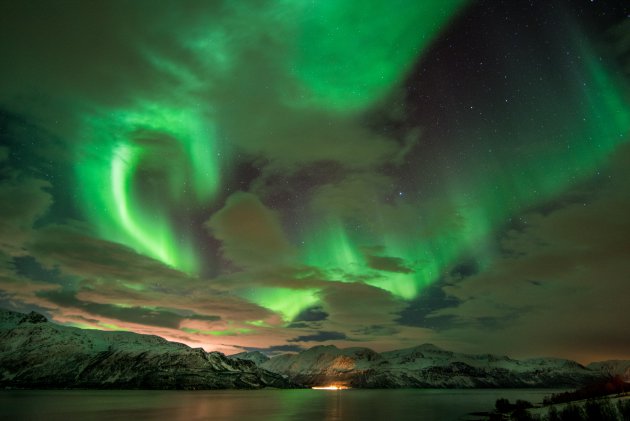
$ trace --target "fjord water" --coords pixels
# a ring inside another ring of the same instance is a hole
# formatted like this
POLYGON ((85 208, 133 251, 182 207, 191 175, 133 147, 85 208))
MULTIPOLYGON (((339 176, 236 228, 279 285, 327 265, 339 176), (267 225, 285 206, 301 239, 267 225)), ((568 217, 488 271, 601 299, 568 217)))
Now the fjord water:
POLYGON ((467 414, 492 409, 497 398, 526 399, 534 403, 541 402, 543 397, 557 391, 548 389, 484 389, 462 390, 428 389, 319 391, 320 390, 300 390, 212 391, 136 391, 52 390, 10 390, 0 391, 0 418, 15 420, 114 420, 275 420, 399 420, 455 420, 480 419, 467 414))

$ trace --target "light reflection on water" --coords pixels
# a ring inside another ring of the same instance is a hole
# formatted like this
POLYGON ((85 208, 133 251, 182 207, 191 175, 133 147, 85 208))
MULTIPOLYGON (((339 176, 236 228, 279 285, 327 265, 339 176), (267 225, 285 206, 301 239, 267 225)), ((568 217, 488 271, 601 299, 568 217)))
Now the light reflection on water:
POLYGON ((0 391, 0 418, 15 420, 27 419, 52 421, 57 420, 174 420, 179 421, 202 420, 324 420, 328 421, 347 420, 438 420, 442 421, 470 419, 468 413, 493 409, 496 398, 524 399, 539 403, 544 396, 559 391, 546 389, 496 390, 447 390, 425 389, 383 390, 299 390, 219 391, 0 391))

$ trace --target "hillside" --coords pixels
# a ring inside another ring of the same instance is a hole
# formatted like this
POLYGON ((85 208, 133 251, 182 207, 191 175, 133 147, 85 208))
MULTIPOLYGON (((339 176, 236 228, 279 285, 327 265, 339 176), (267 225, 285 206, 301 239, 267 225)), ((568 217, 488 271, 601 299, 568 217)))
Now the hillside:
POLYGON ((0 387, 35 388, 118 388, 141 389, 206 389, 284 387, 292 386, 281 376, 257 367, 255 363, 238 359, 231 359, 218 352, 207 352, 200 348, 194 349, 180 343, 170 342, 160 337, 126 332, 112 332, 74 328, 48 322, 43 315, 33 312, 27 315, 0 309, 0 387))
POLYGON ((317 346, 296 354, 279 355, 259 365, 270 371, 285 375, 294 382, 311 386, 333 384, 342 384, 353 387, 370 388, 476 388, 529 387, 565 387, 578 386, 603 377, 602 371, 589 369, 573 361, 560 359, 548 358, 517 360, 505 356, 460 354, 444 350, 430 344, 426 344, 411 348, 380 353, 367 348, 355 348, 339 349, 333 346, 317 346))

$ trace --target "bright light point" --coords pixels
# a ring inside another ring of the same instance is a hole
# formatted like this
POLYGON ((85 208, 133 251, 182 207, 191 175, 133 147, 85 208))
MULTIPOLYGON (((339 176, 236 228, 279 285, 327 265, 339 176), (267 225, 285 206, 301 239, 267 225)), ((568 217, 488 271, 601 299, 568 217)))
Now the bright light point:
POLYGON ((350 387, 343 385, 330 385, 328 386, 316 386, 312 387, 312 389, 317 390, 343 390, 350 389, 350 387))

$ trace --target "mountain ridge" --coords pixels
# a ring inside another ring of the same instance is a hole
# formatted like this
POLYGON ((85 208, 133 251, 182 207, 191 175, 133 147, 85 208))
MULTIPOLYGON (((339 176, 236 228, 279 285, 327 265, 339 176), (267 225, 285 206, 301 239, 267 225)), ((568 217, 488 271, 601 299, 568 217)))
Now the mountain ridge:
POLYGON ((200 348, 194 348, 156 336, 125 332, 116 332, 82 329, 49 323, 43 315, 33 312, 27 315, 0 309, 0 387, 11 388, 95 388, 118 389, 255 389, 268 387, 287 388, 296 386, 280 375, 261 369, 254 362, 228 358, 219 352, 207 352, 200 348))
POLYGON ((259 364, 261 368, 286 376, 289 380, 308 386, 335 384, 363 388, 461 388, 568 387, 579 386, 605 377, 608 373, 601 370, 588 368, 574 361, 558 358, 535 358, 519 360, 504 356, 489 354, 467 354, 448 351, 431 344, 423 344, 414 347, 379 353, 368 348, 338 348, 333 345, 316 346, 295 354, 281 354, 259 364))
POLYGON ((535 358, 519 360, 502 355, 456 353, 429 343, 380 353, 365 347, 339 348, 333 345, 318 345, 297 353, 269 357, 259 351, 247 352, 226 356, 218 352, 208 352, 156 336, 132 333, 81 329, 48 322, 44 315, 34 312, 24 314, 0 309, 0 387, 27 388, 196 389, 244 388, 251 389, 268 387, 285 388, 336 384, 362 388, 479 388, 502 387, 574 387, 619 373, 630 378, 630 361, 603 361, 584 366, 574 361, 558 358, 535 358))

